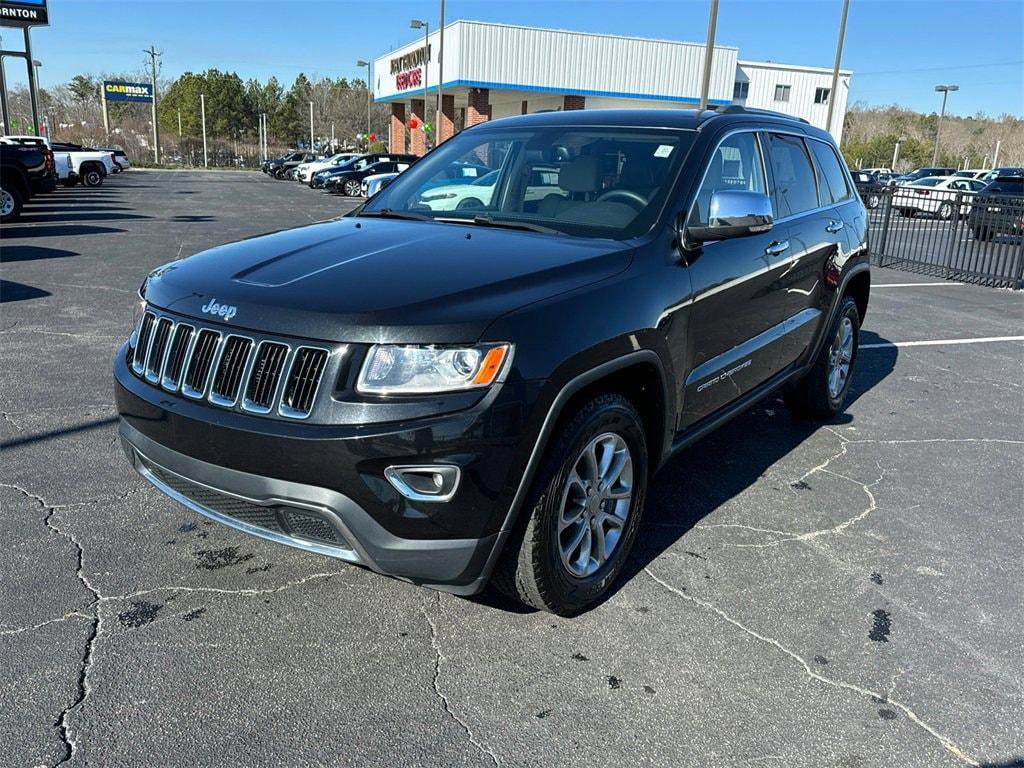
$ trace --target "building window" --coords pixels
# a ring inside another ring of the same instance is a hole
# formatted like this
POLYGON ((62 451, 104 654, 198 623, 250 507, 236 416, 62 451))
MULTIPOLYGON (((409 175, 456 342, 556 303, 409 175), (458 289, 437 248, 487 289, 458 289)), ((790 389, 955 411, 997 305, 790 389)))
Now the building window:
POLYGON ((816 104, 829 104, 830 88, 816 88, 814 102, 816 104))
POLYGON ((788 102, 790 98, 791 85, 776 85, 775 90, 775 101, 788 102))
POLYGON ((740 100, 748 98, 749 86, 749 81, 736 81, 734 85, 734 99, 740 100))

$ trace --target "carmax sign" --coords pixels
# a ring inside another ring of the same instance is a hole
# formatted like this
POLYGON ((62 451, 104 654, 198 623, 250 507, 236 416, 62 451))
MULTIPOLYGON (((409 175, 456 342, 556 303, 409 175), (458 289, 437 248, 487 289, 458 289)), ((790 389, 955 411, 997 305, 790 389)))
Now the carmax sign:
POLYGON ((0 0, 0 26, 26 27, 40 25, 48 25, 47 0, 0 0))
POLYGON ((134 83, 118 81, 103 81, 103 98, 108 101, 131 102, 143 102, 148 103, 152 101, 152 86, 148 83, 134 83))

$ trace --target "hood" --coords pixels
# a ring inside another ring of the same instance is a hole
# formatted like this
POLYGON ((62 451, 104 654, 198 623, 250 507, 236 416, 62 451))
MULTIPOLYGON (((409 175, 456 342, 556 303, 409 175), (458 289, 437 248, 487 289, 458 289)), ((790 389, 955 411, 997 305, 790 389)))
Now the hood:
POLYGON ((218 322, 242 329, 340 342, 449 343, 476 342, 491 321, 522 306, 611 277, 627 268, 633 251, 621 242, 495 229, 469 225, 347 217, 343 219, 279 232, 214 248, 157 269, 149 279, 146 298, 156 306, 207 322, 218 322))

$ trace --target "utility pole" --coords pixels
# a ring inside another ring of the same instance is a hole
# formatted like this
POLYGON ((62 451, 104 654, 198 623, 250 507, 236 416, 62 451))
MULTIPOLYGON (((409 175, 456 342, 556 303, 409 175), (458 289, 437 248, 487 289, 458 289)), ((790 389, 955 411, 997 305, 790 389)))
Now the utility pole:
POLYGON ((179 109, 177 110, 178 126, 178 131, 179 145, 182 137, 182 119, 181 110, 179 109))
POLYGON ((205 94, 200 94, 201 104, 201 114, 202 130, 203 146, 204 168, 208 166, 207 138, 205 112, 205 94))
POLYGON ((154 162, 159 164, 159 134, 157 116, 157 70, 156 59, 163 54, 157 51, 153 45, 148 49, 143 52, 150 56, 151 64, 151 74, 152 92, 151 107, 153 131, 154 153, 154 162))
POLYGON ((30 26, 23 27, 25 52, 24 57, 26 59, 33 125, 32 135, 38 135, 39 127, 38 84, 35 70, 33 66, 33 60, 30 35, 30 26))
MULTIPOLYGON (((423 71, 424 75, 423 79, 424 93, 424 123, 426 122, 427 104, 427 95, 429 87, 429 61, 430 57, 429 36, 429 23, 424 20, 414 19, 410 21, 410 28, 415 29, 424 29, 424 58, 423 71)), ((424 147, 426 148, 428 138, 425 125, 423 126, 424 140, 424 147)))
POLYGON ((993 169, 998 167, 998 163, 999 155, 1001 144, 1001 140, 997 140, 993 157, 992 166, 993 169))
POLYGON ((895 174, 899 155, 900 146, 900 142, 898 139, 895 144, 893 156, 892 163, 890 170, 895 174))
POLYGON ((705 111, 708 107, 709 93, 717 22, 718 0, 711 0, 710 4, 708 29, 706 38, 704 64, 700 101, 698 111, 705 111))
POLYGON ((310 150, 312 151, 314 147, 314 104, 312 100, 309 103, 310 137, 310 150))
POLYGON ((445 13, 445 0, 440 0, 439 40, 438 63, 438 80, 437 103, 435 122, 435 146, 440 143, 441 137, 442 116, 443 106, 443 63, 444 41, 445 13))
POLYGON ((946 107, 948 93, 959 90, 959 85, 950 84, 948 85, 935 85, 935 91, 943 94, 942 104, 936 127, 935 143, 932 164, 937 164, 940 144, 940 131, 946 107))
POLYGON ((839 78, 839 73, 846 28, 849 6, 849 0, 844 0, 839 33, 836 49, 831 86, 828 98, 828 113, 827 117, 826 130, 832 133, 832 122, 837 94, 839 78))

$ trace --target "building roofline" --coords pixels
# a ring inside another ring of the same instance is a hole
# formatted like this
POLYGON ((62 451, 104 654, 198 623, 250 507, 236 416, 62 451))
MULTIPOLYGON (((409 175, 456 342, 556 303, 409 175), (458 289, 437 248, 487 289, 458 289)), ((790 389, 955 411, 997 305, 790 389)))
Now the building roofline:
MULTIPOLYGON (((589 37, 680 45, 704 47, 703 42, 664 39, 591 32, 567 29, 503 23, 466 19, 456 19, 445 24, 445 31, 453 26, 461 24, 508 28, 533 31, 562 33, 589 37)), ((715 50, 740 50, 737 46, 720 45, 716 43, 715 50)), ((392 52, 399 50, 414 43, 414 40, 396 47, 392 52)), ((439 28, 431 30, 432 36, 439 28)), ((382 58, 388 54, 385 54, 376 58, 382 58)))
MULTIPOLYGON (((791 71, 831 74, 834 70, 830 67, 822 67, 806 66, 766 61, 742 60, 737 59, 737 66, 745 66, 758 67, 791 71)), ((839 69, 840 74, 846 76, 851 76, 854 74, 852 70, 844 69, 839 69)))

